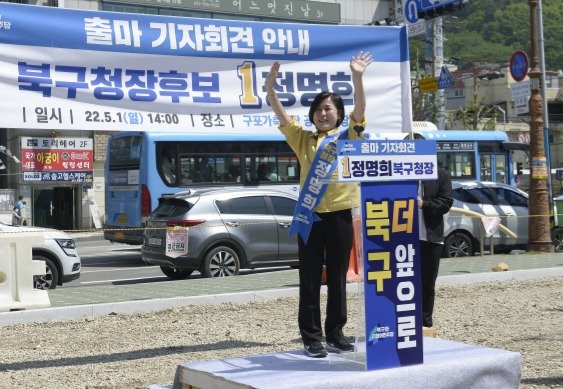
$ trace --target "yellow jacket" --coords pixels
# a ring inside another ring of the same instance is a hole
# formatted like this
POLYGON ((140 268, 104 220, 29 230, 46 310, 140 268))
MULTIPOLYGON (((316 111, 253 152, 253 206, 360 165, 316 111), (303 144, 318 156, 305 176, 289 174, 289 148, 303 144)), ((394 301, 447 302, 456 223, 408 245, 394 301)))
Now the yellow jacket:
MULTIPOLYGON (((334 129, 325 133, 314 133, 310 131, 303 130, 302 126, 294 120, 285 126, 279 126, 279 130, 284 134, 287 142, 299 159, 300 165, 300 186, 302 187, 320 144, 327 135, 332 135, 338 132, 338 129, 334 129)), ((345 183, 337 182, 338 178, 337 168, 335 169, 322 199, 314 211, 318 213, 332 212, 347 209, 351 209, 359 206, 359 192, 358 183, 345 183)), ((353 129, 356 125, 360 125, 365 128, 365 121, 358 123, 354 122, 350 114, 348 130, 348 139, 352 140, 363 139, 353 129)))

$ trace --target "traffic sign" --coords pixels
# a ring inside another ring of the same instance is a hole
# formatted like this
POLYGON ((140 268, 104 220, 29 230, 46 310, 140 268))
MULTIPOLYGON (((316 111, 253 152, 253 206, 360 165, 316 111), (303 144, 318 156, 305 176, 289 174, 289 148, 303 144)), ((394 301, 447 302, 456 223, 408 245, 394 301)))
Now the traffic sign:
POLYGON ((440 74, 438 81, 438 88, 441 89, 445 89, 453 86, 454 82, 454 79, 452 75, 446 66, 442 66, 440 74))
POLYGON ((425 11, 428 10, 444 6, 444 7, 450 5, 463 5, 464 2, 461 0, 420 0, 421 10, 425 11))
POLYGON ((418 84, 419 86, 420 92, 424 93, 429 92, 436 92, 438 89, 438 79, 434 77, 430 77, 432 78, 428 78, 419 80, 418 84))
POLYGON ((425 33, 425 29, 424 20, 418 19, 418 11, 420 8, 420 0, 406 0, 404 3, 404 7, 403 12, 405 23, 407 26, 409 38, 410 37, 421 35, 425 33))
POLYGON ((520 49, 512 54, 510 61, 510 71, 511 75, 515 81, 522 81, 526 77, 528 70, 528 58, 525 52, 520 49))
POLYGON ((460 0, 421 0, 421 5, 424 10, 432 8, 451 2, 457 2, 460 0))
POLYGON ((420 20, 416 23, 412 24, 407 24, 408 36, 411 37, 417 36, 425 34, 425 24, 424 20, 420 20))
POLYGON ((418 0, 407 0, 404 4, 404 17, 407 22, 411 24, 417 23, 418 19, 418 10, 420 9, 420 5, 418 0))
POLYGON ((418 10, 418 17, 420 18, 429 19, 441 16, 443 14, 455 11, 460 9, 464 7, 470 0, 420 0, 420 7, 418 10))
POLYGON ((531 85, 530 80, 524 80, 526 81, 517 82, 510 85, 510 89, 513 100, 515 104, 515 110, 517 115, 528 113, 529 111, 529 100, 531 93, 531 85))

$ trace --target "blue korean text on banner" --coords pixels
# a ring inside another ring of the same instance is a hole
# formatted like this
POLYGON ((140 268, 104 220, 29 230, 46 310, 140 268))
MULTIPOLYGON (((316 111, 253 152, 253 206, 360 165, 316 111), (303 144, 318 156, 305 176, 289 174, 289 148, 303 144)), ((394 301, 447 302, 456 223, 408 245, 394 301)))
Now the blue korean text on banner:
POLYGON ((417 181, 411 181, 361 183, 362 230, 363 239, 365 310, 366 358, 366 370, 374 370, 423 363, 422 326, 422 312, 420 290, 420 263, 418 230, 417 181))
POLYGON ((333 172, 336 167, 337 161, 337 156, 336 141, 344 139, 348 134, 347 129, 339 133, 325 137, 319 146, 300 192, 289 231, 289 236, 298 233, 306 244, 313 224, 320 219, 313 211, 321 201, 333 172))
POLYGON ((280 61, 281 67, 275 88, 288 112, 307 130, 315 130, 308 118, 310 103, 319 92, 330 91, 340 94, 348 111, 353 105, 354 90, 348 61, 362 51, 372 53, 375 63, 363 76, 365 85, 377 85, 366 89, 366 119, 372 129, 384 128, 396 132, 407 132, 412 125, 409 53, 406 27, 333 25, 210 19, 71 9, 0 2, 0 114, 5 128, 19 128, 103 131, 116 130, 212 133, 216 130, 233 133, 278 132, 278 121, 267 100, 264 83, 273 61, 280 61), (209 116, 218 124, 209 124, 209 116))

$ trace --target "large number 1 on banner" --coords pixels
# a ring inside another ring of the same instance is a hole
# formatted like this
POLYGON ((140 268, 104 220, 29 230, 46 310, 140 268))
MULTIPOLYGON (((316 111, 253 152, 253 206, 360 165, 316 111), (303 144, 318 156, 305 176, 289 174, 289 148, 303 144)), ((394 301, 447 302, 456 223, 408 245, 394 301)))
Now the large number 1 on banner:
POLYGON ((238 66, 237 69, 238 76, 241 81, 241 87, 242 93, 239 97, 240 104, 242 108, 261 107, 261 102, 257 94, 256 85, 257 87, 256 79, 256 75, 255 66, 254 62, 249 61, 245 61, 242 65, 238 66))
POLYGON ((343 157, 342 159, 341 157, 342 171, 341 169, 342 178, 351 178, 350 168, 349 163, 349 157, 343 157))

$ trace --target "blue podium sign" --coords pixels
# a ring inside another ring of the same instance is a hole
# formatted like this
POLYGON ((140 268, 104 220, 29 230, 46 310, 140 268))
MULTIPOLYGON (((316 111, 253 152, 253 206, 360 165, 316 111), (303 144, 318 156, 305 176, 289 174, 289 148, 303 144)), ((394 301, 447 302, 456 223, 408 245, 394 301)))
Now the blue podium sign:
POLYGON ((362 236, 364 273, 366 358, 366 370, 374 370, 423 363, 422 318, 418 224, 418 209, 416 201, 419 180, 437 179, 436 141, 422 140, 382 141, 338 141, 339 177, 340 181, 361 181, 362 236))
POLYGON ((367 370, 381 369, 423 363, 422 325, 422 314, 420 288, 420 265, 418 231, 417 182, 413 181, 388 183, 362 183, 361 194, 364 272, 366 361, 367 370))

